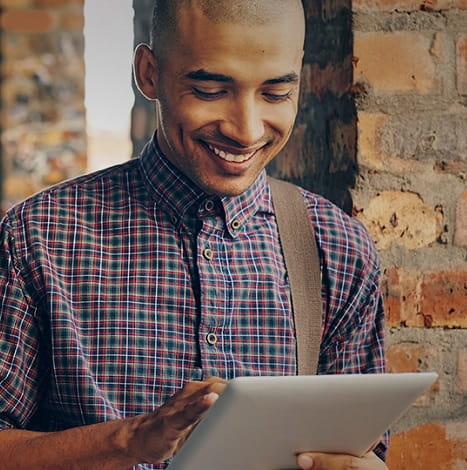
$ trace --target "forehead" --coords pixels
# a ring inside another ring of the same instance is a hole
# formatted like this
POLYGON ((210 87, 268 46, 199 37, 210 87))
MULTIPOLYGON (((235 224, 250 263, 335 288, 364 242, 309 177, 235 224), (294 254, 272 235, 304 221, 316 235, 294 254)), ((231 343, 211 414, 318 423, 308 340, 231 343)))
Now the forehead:
POLYGON ((180 74, 185 74, 193 69, 202 69, 225 74, 235 77, 245 75, 265 75, 261 78, 266 79, 294 71, 298 73, 300 68, 303 50, 304 32, 304 19, 300 11, 296 11, 289 15, 281 16, 254 24, 249 21, 215 21, 209 18, 195 4, 179 11, 176 37, 168 47, 165 55, 168 65, 178 69, 180 74))

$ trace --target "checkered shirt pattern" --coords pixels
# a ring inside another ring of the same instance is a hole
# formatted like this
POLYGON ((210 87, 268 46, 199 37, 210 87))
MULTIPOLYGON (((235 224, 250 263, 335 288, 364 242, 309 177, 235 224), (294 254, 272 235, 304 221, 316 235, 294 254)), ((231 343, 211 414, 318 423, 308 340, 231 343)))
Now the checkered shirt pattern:
MULTIPOLYGON (((0 244, 0 427, 53 431, 154 411, 186 382, 210 376, 293 375, 297 372, 294 329, 288 285, 267 179, 264 171, 249 190, 237 197, 209 197, 194 186, 161 155, 153 139, 138 159, 63 183, 39 193, 11 209, 2 222, 0 244)), ((362 226, 323 198, 303 190, 319 247, 323 279, 322 298, 324 310, 319 374, 384 372, 382 304, 379 287, 379 266, 374 246, 362 226)), ((159 465, 138 465, 138 469, 166 469, 167 463, 159 465)))

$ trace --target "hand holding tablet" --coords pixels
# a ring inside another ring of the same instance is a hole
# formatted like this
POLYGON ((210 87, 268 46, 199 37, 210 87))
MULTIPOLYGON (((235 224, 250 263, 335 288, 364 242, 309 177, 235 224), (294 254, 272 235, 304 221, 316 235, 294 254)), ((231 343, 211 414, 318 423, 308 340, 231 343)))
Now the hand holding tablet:
POLYGON ((309 451, 360 456, 366 453, 385 431, 437 377, 437 373, 407 373, 403 374, 384 374, 266 377, 244 377, 231 380, 220 397, 195 429, 174 459, 168 470, 282 470, 296 468, 296 454, 309 451))

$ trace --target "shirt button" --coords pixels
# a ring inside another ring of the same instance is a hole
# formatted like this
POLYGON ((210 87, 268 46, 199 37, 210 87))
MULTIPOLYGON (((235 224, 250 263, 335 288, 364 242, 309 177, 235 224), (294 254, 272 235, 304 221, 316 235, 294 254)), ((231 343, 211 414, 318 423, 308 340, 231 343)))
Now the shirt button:
POLYGON ((231 226, 233 230, 237 230, 241 227, 241 223, 240 220, 236 219, 233 222, 232 220, 231 226))
POLYGON ((217 343, 218 339, 217 335, 214 333, 208 333, 206 337, 206 341, 209 345, 213 346, 217 343))
POLYGON ((209 212, 211 212, 214 208, 214 202, 211 200, 207 200, 204 205, 205 210, 209 212))
POLYGON ((210 260, 209 261, 213 259, 214 254, 212 250, 208 248, 207 248, 203 250, 203 256, 206 260, 210 260))

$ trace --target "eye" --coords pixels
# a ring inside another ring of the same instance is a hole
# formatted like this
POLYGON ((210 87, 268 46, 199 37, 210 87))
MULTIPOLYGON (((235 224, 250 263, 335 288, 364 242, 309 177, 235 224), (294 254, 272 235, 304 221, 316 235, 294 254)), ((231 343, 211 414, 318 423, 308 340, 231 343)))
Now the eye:
POLYGON ((269 101, 275 103, 284 101, 288 99, 292 94, 292 90, 289 91, 285 93, 263 93, 263 96, 269 101))
POLYGON ((214 100, 219 98, 223 96, 226 92, 225 90, 211 91, 204 91, 198 88, 194 87, 192 87, 192 91, 194 95, 201 99, 206 100, 214 100))

